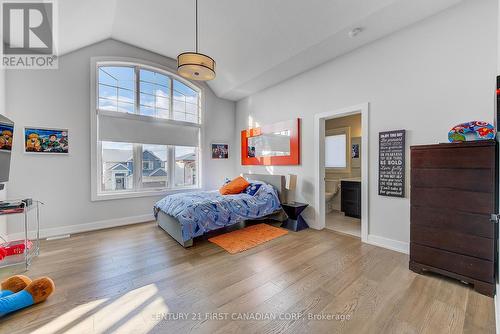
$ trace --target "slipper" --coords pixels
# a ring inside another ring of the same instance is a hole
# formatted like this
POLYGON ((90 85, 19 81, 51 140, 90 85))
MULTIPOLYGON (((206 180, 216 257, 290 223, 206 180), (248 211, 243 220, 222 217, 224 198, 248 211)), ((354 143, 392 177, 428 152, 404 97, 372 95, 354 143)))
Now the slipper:
POLYGON ((24 289, 32 282, 31 279, 26 276, 22 275, 16 275, 8 278, 0 283, 0 298, 8 296, 18 292, 24 289))
POLYGON ((54 292, 55 288, 54 282, 49 277, 42 277, 34 280, 24 289, 18 292, 2 298, 0 298, 0 317, 5 316, 5 315, 44 301, 54 292))

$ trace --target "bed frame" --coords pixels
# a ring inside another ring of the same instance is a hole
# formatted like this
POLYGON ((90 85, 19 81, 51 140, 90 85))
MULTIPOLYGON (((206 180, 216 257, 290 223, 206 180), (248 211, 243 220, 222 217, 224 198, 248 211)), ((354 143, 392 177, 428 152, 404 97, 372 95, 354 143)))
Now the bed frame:
MULTIPOLYGON (((157 224, 179 243, 185 248, 193 246, 193 239, 183 241, 180 221, 175 218, 167 214, 160 210, 157 216, 157 224)), ((244 177, 253 180, 261 181, 272 185, 277 189, 279 198, 282 203, 286 203, 286 199, 285 176, 279 175, 253 174, 243 174, 244 177)), ((284 221, 287 217, 281 208, 280 210, 270 215, 263 217, 257 220, 270 219, 280 221, 284 221)))

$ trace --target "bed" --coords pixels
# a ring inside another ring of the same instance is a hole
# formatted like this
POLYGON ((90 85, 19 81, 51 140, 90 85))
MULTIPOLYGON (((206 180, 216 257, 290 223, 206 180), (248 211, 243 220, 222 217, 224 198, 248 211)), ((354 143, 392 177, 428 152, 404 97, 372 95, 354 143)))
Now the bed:
POLYGON ((169 195, 156 203, 154 207, 154 212, 158 226, 164 230, 185 248, 193 245, 193 238, 203 235, 208 232, 248 220, 271 219, 281 221, 287 218, 280 205, 286 200, 285 177, 280 175, 244 174, 244 178, 263 184, 254 196, 245 193, 234 195, 222 195, 217 191, 203 191, 169 195))

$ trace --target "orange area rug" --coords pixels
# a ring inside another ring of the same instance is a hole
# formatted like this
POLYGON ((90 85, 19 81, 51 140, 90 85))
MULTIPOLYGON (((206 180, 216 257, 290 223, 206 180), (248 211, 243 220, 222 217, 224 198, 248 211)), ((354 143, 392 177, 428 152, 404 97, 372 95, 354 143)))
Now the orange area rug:
POLYGON ((289 231, 275 227, 263 223, 260 224, 249 226, 242 229, 224 234, 208 239, 210 242, 214 243, 223 248, 228 252, 232 254, 238 253, 255 247, 263 243, 287 234, 289 231))

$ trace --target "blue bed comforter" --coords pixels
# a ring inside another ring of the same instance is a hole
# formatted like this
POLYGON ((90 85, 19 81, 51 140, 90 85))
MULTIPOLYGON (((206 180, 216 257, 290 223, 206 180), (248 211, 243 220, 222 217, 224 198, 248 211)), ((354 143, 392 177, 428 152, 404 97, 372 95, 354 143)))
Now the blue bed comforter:
POLYGON ((252 196, 245 193, 234 195, 222 195, 217 191, 207 191, 184 193, 169 195, 156 203, 154 207, 155 216, 160 210, 167 214, 176 218, 182 226, 182 236, 184 241, 203 235, 207 232, 237 223, 244 220, 255 219, 268 215, 280 209, 281 205, 276 191, 271 185, 263 184, 255 195, 252 196))

